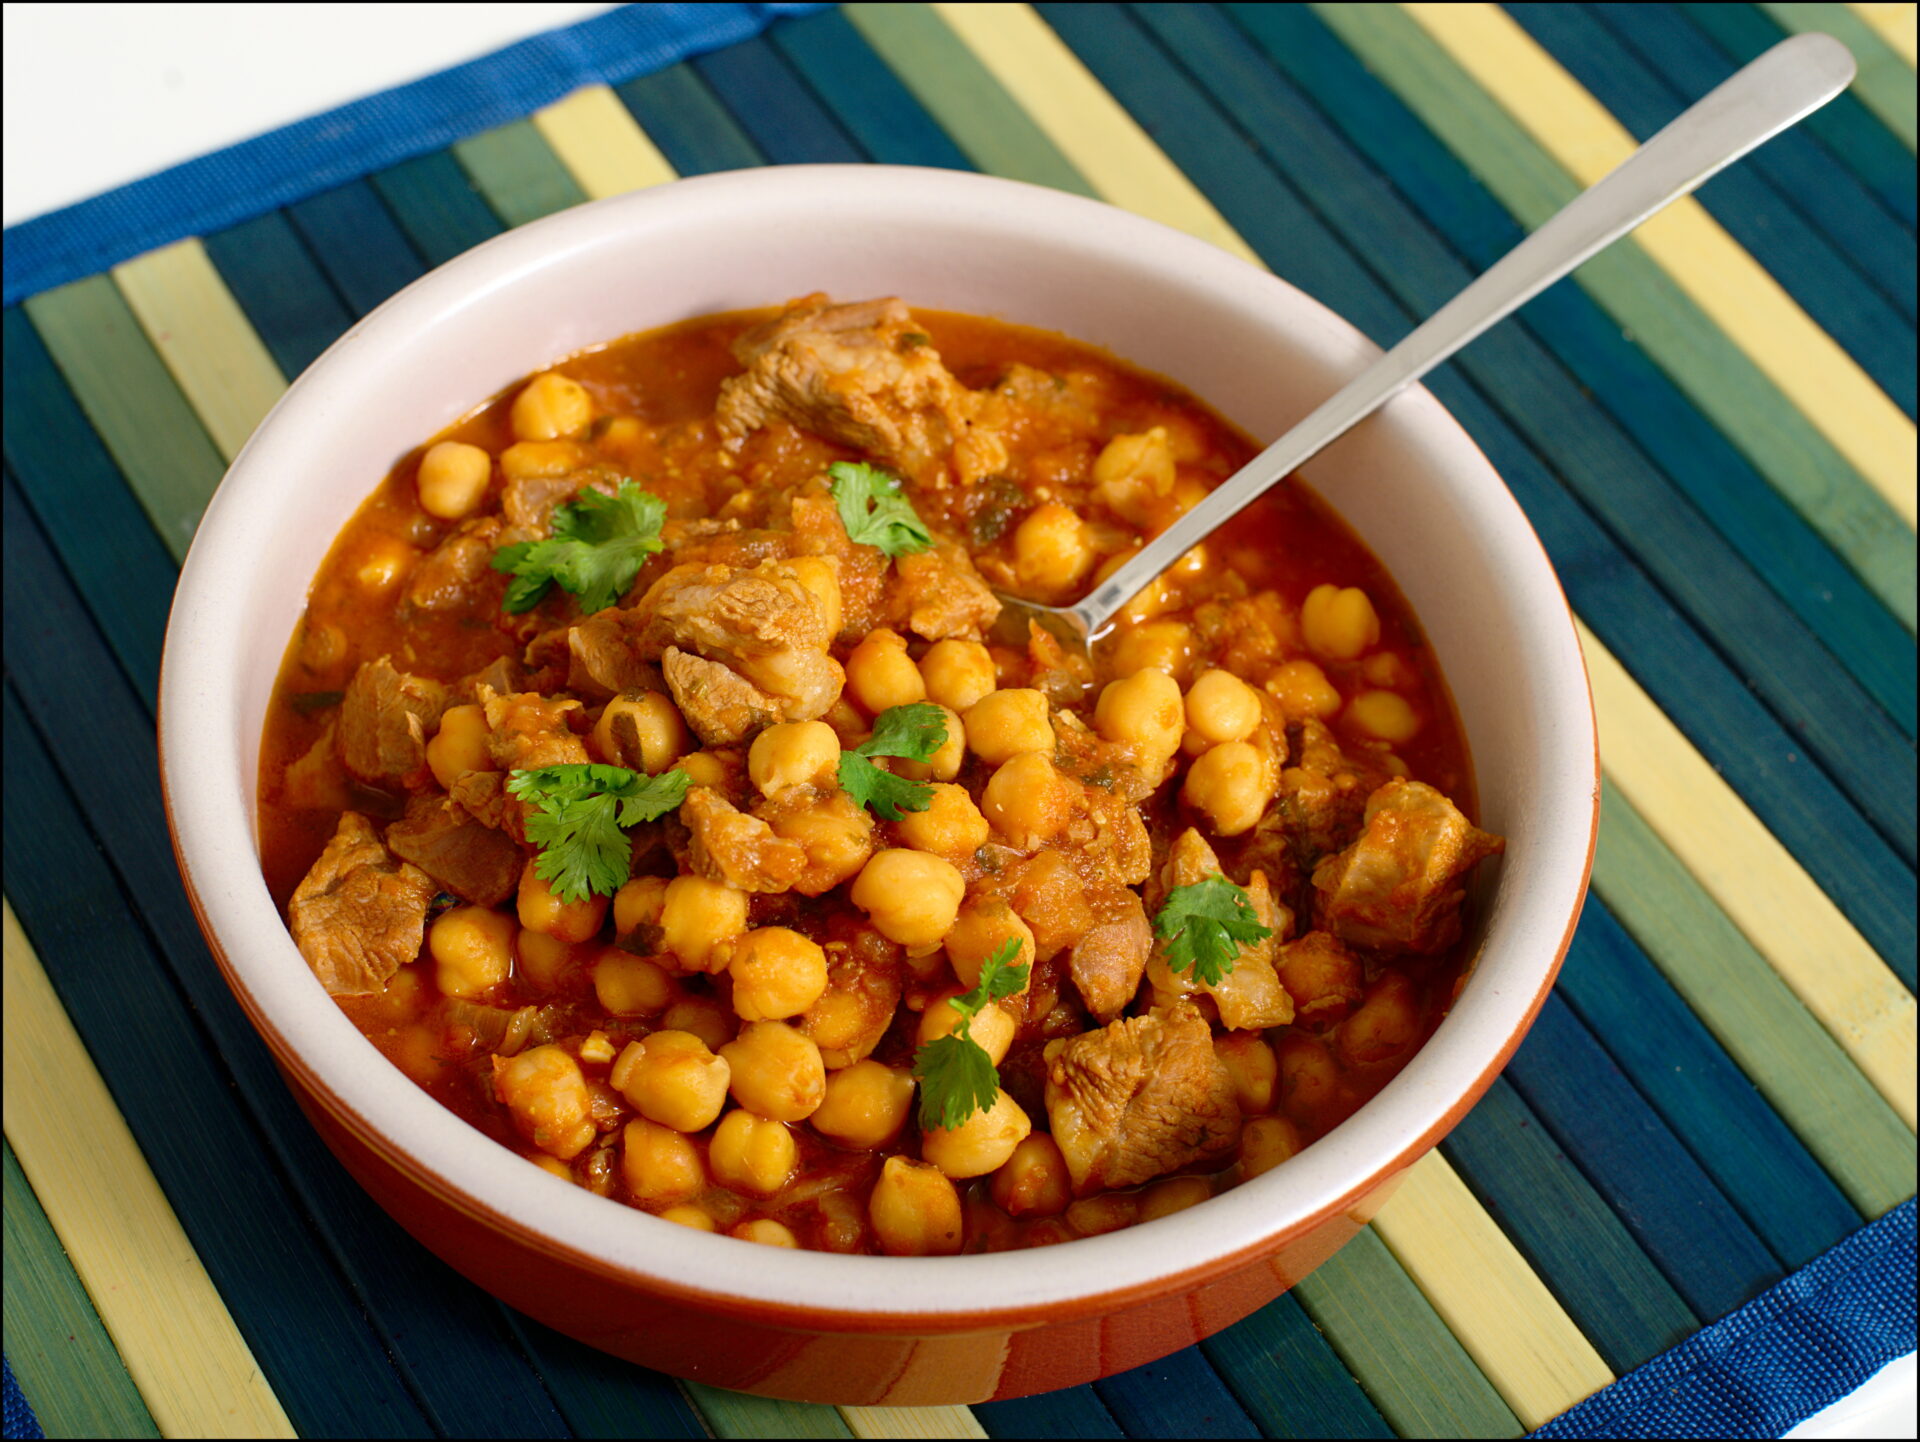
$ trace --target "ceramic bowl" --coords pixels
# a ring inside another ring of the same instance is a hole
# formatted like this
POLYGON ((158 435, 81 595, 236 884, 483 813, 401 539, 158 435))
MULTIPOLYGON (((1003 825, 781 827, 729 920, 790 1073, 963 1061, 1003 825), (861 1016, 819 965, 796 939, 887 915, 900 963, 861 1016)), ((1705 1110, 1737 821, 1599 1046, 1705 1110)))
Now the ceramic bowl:
POLYGON ((518 378, 594 343, 708 313, 757 307, 816 290, 996 316, 1076 336, 1181 383, 1262 442, 1273 438, 1377 354, 1350 325, 1288 284, 1199 240, 1083 198, 970 174, 881 167, 782 167, 686 180, 571 210, 506 234, 423 277, 355 326, 297 381, 236 459, 202 523, 183 571, 167 635, 159 733, 170 824, 187 889, 224 973, 317 1129, 353 1174, 410 1233, 475 1282, 542 1322, 620 1356, 685 1377, 777 1396, 845 1403, 971 1402, 1072 1385, 1150 1361, 1232 1323, 1288 1287, 1344 1243, 1484 1090, 1525 1033, 1566 950, 1586 888, 1597 816, 1597 758, 1590 695, 1570 613, 1537 537, 1487 459, 1427 391, 1413 389, 1303 469, 1387 565, 1423 621, 1459 705, 1478 775, 1483 824, 1509 840, 1479 889, 1476 968, 1449 1018, 1403 1071, 1349 1121, 1284 1165, 1195 1208, 1119 1232, 1034 1252, 907 1260, 770 1249, 676 1227, 525 1166, 404 1079, 330 1002, 301 960, 260 876, 254 799, 263 720, 279 662, 325 550, 400 455, 518 378))

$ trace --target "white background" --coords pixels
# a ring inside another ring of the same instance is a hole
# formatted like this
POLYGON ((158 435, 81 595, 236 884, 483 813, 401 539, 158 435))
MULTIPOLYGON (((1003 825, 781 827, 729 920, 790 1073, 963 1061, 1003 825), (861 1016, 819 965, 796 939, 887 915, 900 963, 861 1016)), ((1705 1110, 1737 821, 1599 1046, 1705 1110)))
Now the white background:
MULTIPOLYGON (((0 169, 5 224, 13 224, 270 129, 475 57, 525 37, 613 8, 605 4, 159 4, 105 5, 14 3, 4 5, 4 167, 0 169)), ((1858 1392, 1796 1428, 1790 1437, 1915 1439, 1915 1365, 1912 1354, 1887 1368, 1858 1392)))

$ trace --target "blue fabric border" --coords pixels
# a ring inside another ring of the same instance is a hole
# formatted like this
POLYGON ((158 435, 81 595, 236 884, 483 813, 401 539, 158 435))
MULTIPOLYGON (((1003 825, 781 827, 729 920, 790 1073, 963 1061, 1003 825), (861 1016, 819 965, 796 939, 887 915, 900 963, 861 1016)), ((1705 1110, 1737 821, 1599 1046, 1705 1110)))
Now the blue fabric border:
POLYGON ((1855 1389, 1888 1362, 1915 1349, 1916 1202, 1910 1199, 1736 1311, 1567 1411, 1530 1435, 1540 1438, 1687 1438, 1776 1437, 1855 1389))
POLYGON ((39 1439, 45 1436, 32 1408, 20 1390, 11 1369, 10 1360, 5 1360, 3 1384, 0 1389, 4 1399, 4 1438, 9 1439, 39 1439))
POLYGON ((688 4, 633 4, 523 41, 469 62, 278 129, 10 228, 4 232, 4 305, 100 271, 166 243, 219 230, 415 156, 439 150, 471 134, 521 118, 586 84, 621 82, 693 55, 751 38, 780 15, 812 13, 825 5, 792 3, 688 4))

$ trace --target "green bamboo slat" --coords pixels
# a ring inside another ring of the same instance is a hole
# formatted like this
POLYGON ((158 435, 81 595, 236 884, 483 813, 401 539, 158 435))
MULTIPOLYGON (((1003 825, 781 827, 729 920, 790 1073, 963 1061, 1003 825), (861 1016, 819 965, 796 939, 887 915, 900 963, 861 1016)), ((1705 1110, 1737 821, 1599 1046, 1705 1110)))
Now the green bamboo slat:
POLYGON ((848 19, 973 163, 988 173, 1094 197, 1094 189, 1079 171, 1011 98, 999 82, 934 12, 920 4, 853 3, 841 6, 848 19))
POLYGON ((1603 782, 1602 824, 1592 884, 1623 925, 1850 1199, 1871 1220, 1913 1194, 1917 1141, 1858 1068, 1610 782, 1603 782))
POLYGON ((465 139, 452 147, 455 155, 490 205, 508 227, 516 226, 585 201, 586 195, 558 159, 530 120, 519 120, 465 139))
POLYGON ((158 1437, 160 1433, 18 1163, 9 1144, 4 1149, 4 1324, 7 1357, 22 1391, 46 1434, 52 1437, 158 1437))
POLYGON ((183 560, 200 517, 225 469, 224 461, 110 277, 101 274, 49 291, 23 302, 27 314, 93 426, 119 466, 176 561, 183 560))
POLYGON ((1885 123, 1911 151, 1916 148, 1916 91, 1914 71, 1877 31, 1846 5, 1837 3, 1762 3, 1758 7, 1784 28, 1795 33, 1815 32, 1828 34, 1844 43, 1853 55, 1859 69, 1851 87, 1862 103, 1885 123))
POLYGON ((1291 1291, 1385 1418, 1401 1436, 1435 1438, 1511 1438, 1526 1430, 1369 1226, 1291 1291))
MULTIPOLYGON (((1650 257, 1628 239, 1583 264, 1574 274, 1577 282, 1630 332, 1647 354, 1854 569, 1911 631, 1916 626, 1916 568, 1912 533, 1889 506, 1650 257)), ((1363 62, 1383 79, 1524 226, 1539 226, 1582 189, 1408 17, 1394 6, 1318 4, 1313 9, 1363 62)))
POLYGON ((759 1397, 689 1381, 681 1383, 691 1403, 717 1437, 732 1439, 783 1438, 850 1438, 854 1435, 835 1407, 759 1397))

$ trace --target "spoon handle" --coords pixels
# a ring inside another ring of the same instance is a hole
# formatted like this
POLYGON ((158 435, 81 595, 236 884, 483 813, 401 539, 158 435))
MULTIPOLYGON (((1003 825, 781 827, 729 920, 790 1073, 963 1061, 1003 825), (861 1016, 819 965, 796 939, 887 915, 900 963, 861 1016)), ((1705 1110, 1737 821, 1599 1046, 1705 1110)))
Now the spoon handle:
POLYGON ((1074 607, 1089 636, 1101 634, 1116 611, 1197 543, 1361 420, 1553 282, 1740 157, 1830 100, 1848 85, 1856 69, 1849 50, 1830 36, 1808 33, 1784 41, 1757 58, 1672 121, 1619 166, 1568 204, 1434 314, 1216 489, 1074 607))

